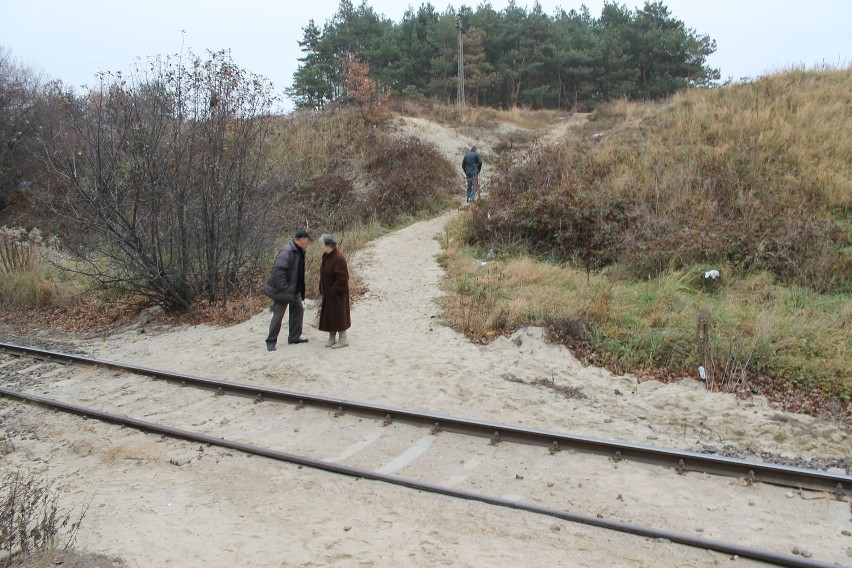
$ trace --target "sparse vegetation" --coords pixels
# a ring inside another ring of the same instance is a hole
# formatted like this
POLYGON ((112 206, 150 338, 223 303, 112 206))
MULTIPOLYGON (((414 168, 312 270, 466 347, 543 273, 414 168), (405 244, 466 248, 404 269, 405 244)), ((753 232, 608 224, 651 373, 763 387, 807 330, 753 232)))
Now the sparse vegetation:
MULTIPOLYGON (((852 75, 849 68, 789 72, 723 88, 678 93, 669 101, 638 103, 619 100, 599 105, 588 124, 553 146, 527 133, 568 116, 554 111, 460 109, 428 101, 390 101, 388 108, 460 128, 472 137, 487 130, 497 141, 487 199, 473 207, 449 232, 443 261, 449 272, 446 320, 481 341, 530 323, 545 324, 553 339, 571 345, 586 362, 660 378, 695 375, 700 364, 712 389, 774 393, 780 398, 801 392, 798 410, 836 409, 848 404, 852 394, 847 369, 852 367, 849 295, 852 291, 852 200, 848 164, 852 162, 852 120, 845 111, 852 75), (723 276, 712 283, 701 277, 708 268, 718 268, 723 276)), ((280 241, 244 273, 243 286, 230 295, 231 306, 204 298, 193 303, 185 317, 219 322, 238 321, 266 302, 257 292, 276 248, 297 226, 340 235, 345 249, 354 253, 363 239, 447 207, 457 171, 432 146, 414 138, 400 138, 353 107, 337 106, 283 117, 263 117, 269 161, 270 211, 278 221, 270 230, 280 241)), ((10 307, 50 305, 57 277, 43 269, 38 279, 18 271, 1 277, 3 302, 10 307), (16 298, 12 293, 29 289, 38 292, 16 298)), ((315 249, 308 260, 311 271, 319 256, 315 249)))
POLYGON ((17 559, 31 557, 48 551, 57 544, 57 539, 61 533, 66 533, 65 549, 72 544, 86 512, 85 507, 77 521, 72 522, 70 513, 61 510, 58 503, 58 493, 53 484, 21 472, 4 474, 0 479, 0 538, 0 561, 7 567, 12 566, 17 559))
POLYGON ((0 305, 9 308, 59 306, 66 305, 71 302, 80 289, 79 282, 49 263, 48 257, 57 255, 58 240, 54 237, 45 238, 36 227, 28 231, 21 228, 11 228, 3 226, 0 230, 0 305))
MULTIPOLYGON (((852 139, 846 134, 852 123, 842 101, 852 82, 852 69, 840 71, 796 71, 722 89, 678 93, 669 106, 638 121, 617 125, 601 136, 578 137, 562 146, 544 146, 490 186, 491 200, 473 214, 469 238, 471 244, 526 251, 561 261, 577 261, 594 270, 617 264, 642 279, 697 263, 728 264, 740 271, 767 270, 783 282, 831 293, 847 289, 852 271, 852 225, 847 221, 852 204, 848 165, 852 159, 852 139)), ((621 110, 607 114, 605 108, 601 113, 631 120, 631 112, 621 110)))
POLYGON ((451 230, 455 237, 443 258, 450 275, 447 320, 477 338, 500 332, 482 318, 472 323, 465 314, 478 314, 476 298, 490 299, 481 306, 507 315, 508 329, 533 323, 546 325, 554 337, 572 346, 587 362, 658 378, 694 376, 703 365, 709 389, 762 392, 781 400, 796 400, 795 410, 852 416, 852 347, 852 226, 849 222, 852 200, 848 166, 852 161, 852 117, 843 112, 852 83, 852 69, 815 71, 794 70, 747 84, 678 94, 667 106, 619 102, 600 107, 587 129, 559 146, 541 146, 490 185, 490 198, 476 207, 451 230), (492 250, 497 258, 480 267, 471 257, 482 259, 492 250), (709 282, 703 272, 717 268, 722 278, 709 282))
POLYGON ((421 102, 405 99, 392 99, 389 103, 389 107, 396 112, 409 116, 421 117, 444 125, 464 131, 468 129, 472 134, 480 133, 483 129, 487 131, 493 131, 507 125, 512 125, 532 130, 548 127, 558 120, 569 115, 565 111, 549 110, 532 110, 520 107, 515 107, 505 110, 481 106, 473 106, 459 107, 455 105, 440 104, 434 101, 425 101, 421 102))

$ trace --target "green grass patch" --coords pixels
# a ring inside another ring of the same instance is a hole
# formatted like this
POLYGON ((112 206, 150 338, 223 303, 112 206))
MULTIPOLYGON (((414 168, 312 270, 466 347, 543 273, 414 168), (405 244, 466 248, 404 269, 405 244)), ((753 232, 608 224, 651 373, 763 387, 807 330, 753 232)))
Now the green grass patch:
POLYGON ((724 266, 718 283, 709 287, 703 277, 704 267, 690 266, 640 281, 618 278, 619 270, 595 272, 544 262, 528 256, 495 257, 481 264, 485 251, 465 246, 461 237, 465 224, 464 217, 449 230, 441 260, 447 271, 445 317, 450 325, 474 337, 483 338, 525 325, 551 325, 557 321, 576 330, 554 330, 556 336, 581 339, 595 355, 594 360, 617 371, 662 370, 673 376, 696 376, 699 365, 705 366, 717 388, 733 391, 755 378, 769 379, 777 384, 824 391, 844 400, 852 394, 852 296, 844 293, 830 294, 782 283, 766 272, 742 274, 724 266), (498 322, 490 314, 502 314, 498 322))

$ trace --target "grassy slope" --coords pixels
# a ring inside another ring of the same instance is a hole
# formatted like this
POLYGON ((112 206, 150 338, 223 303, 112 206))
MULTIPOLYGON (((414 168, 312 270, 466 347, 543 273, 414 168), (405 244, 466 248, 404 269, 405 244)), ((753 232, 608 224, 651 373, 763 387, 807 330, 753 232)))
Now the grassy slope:
POLYGON ((484 336, 527 323, 548 323, 554 335, 581 347, 588 358, 620 371, 650 370, 656 376, 695 375, 699 364, 705 366, 714 387, 729 390, 762 389, 780 398, 799 399, 798 408, 815 412, 828 406, 842 413, 852 394, 852 303, 850 299, 852 183, 852 117, 849 113, 852 69, 837 71, 795 71, 743 85, 682 93, 665 106, 618 103, 602 109, 588 131, 530 157, 526 163, 511 169, 491 188, 491 198, 468 215, 455 230, 458 242, 470 243, 466 250, 448 249, 445 261, 452 274, 448 318, 473 336, 484 336), (498 260, 479 269, 468 255, 483 257, 493 248, 498 260), (723 278, 713 282, 703 279, 704 270, 719 268, 723 278))

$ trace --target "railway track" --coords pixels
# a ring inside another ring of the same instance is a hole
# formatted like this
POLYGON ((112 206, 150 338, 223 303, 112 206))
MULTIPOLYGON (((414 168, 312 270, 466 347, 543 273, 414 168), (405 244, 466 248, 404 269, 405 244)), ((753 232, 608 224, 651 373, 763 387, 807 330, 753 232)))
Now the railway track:
MULTIPOLYGON (((329 471, 522 510, 629 533, 727 553, 784 566, 826 566, 830 564, 771 551, 737 545, 667 529, 658 529, 597 514, 573 513, 544 503, 577 501, 565 487, 578 460, 602 461, 600 478, 612 477, 624 484, 634 476, 663 465, 668 489, 676 492, 679 485, 714 485, 727 478, 725 488, 746 491, 761 484, 818 491, 842 506, 846 503, 852 479, 847 475, 636 445, 351 401, 187 375, 4 343, 0 345, 0 376, 5 377, 0 393, 5 396, 168 436, 223 447, 329 471), (214 418, 181 426, 181 410, 202 407, 214 418), (437 474, 439 462, 459 464, 448 480, 437 474), (65 401, 64 386, 74 384, 79 401, 65 401), (168 389, 165 395, 157 380, 194 388, 168 389), (488 473, 477 479, 473 473, 484 464, 488 473), (131 417, 127 412, 147 412, 146 419, 131 417), (529 490, 531 480, 541 490, 529 490), (263 403, 279 401, 288 406, 263 403), (519 496, 518 484, 526 488, 519 496), (81 394, 79 385, 89 385, 81 394), (476 492, 459 486, 476 487, 476 492), (100 408, 89 407, 95 400, 100 408)), ((586 493, 600 491, 604 482, 586 479, 586 493)), ((581 490, 584 483, 575 481, 570 489, 581 490)), ((676 519, 673 525, 684 525, 690 521, 676 519)))

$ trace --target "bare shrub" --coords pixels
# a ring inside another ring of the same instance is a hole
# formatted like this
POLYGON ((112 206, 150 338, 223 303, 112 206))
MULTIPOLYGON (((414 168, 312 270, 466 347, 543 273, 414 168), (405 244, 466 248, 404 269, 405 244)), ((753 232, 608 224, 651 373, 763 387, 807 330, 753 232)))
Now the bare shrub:
POLYGON ((581 260, 586 267, 597 267, 608 265, 617 259, 620 240, 628 221, 629 202, 617 195, 599 191, 576 171, 571 171, 562 166, 568 160, 588 161, 591 169, 596 169, 593 157, 580 148, 535 146, 529 158, 511 168, 507 175, 491 182, 489 187, 490 199, 474 210, 470 219, 469 244, 512 250, 518 242, 529 252, 560 260, 581 260))
POLYGON ((27 142, 35 137, 39 108, 38 102, 41 96, 43 79, 40 73, 18 62, 13 58, 11 50, 0 44, 0 212, 15 201, 16 196, 21 196, 37 174, 38 170, 34 161, 26 150, 27 142))
POLYGON ((328 227, 335 232, 351 227, 363 217, 362 207, 352 180, 339 170, 335 170, 316 177, 293 183, 287 191, 288 197, 286 205, 280 208, 281 227, 306 227, 314 231, 321 231, 328 227))
POLYGON ((546 316, 543 323, 546 330, 548 340, 553 342, 571 345, 587 341, 589 336, 589 327, 581 316, 546 316))
POLYGON ((269 129, 266 118, 274 99, 270 82, 237 67, 226 52, 216 52, 206 62, 190 54, 190 62, 183 62, 185 55, 151 60, 148 66, 138 65, 130 75, 102 73, 99 88, 56 109, 55 129, 45 132, 32 144, 52 176, 66 184, 69 190, 57 195, 45 192, 45 203, 72 228, 62 235, 68 249, 80 262, 78 270, 106 287, 144 296, 174 311, 188 310, 197 296, 225 304, 229 296, 254 284, 249 277, 261 261, 265 264, 268 247, 273 240, 271 207, 273 183, 268 172, 269 129))
POLYGON ((720 337, 713 333, 713 327, 709 313, 705 310, 701 310, 698 315, 697 322, 697 346, 699 359, 705 372, 704 379, 708 390, 736 393, 744 388, 750 369, 751 356, 743 361, 737 347, 738 341, 723 342, 720 337))
POLYGON ((45 482, 32 476, 18 472, 7 474, 0 479, 0 549, 5 557, 0 559, 7 566, 11 566, 14 558, 20 555, 28 555, 55 545, 58 535, 65 529, 67 540, 64 546, 68 548, 73 542, 88 507, 87 505, 76 522, 71 522, 70 513, 59 510, 58 493, 51 482, 45 482))
POLYGON ((365 212, 378 219, 392 221, 404 214, 427 210, 449 194, 456 180, 454 171, 434 146, 415 137, 394 137, 377 130, 368 136, 365 142, 371 149, 363 165, 364 173, 368 179, 369 186, 362 196, 366 201, 365 212))
POLYGON ((402 218, 440 209, 456 181, 455 172, 435 147, 414 137, 399 137, 365 123, 355 106, 334 105, 321 114, 301 112, 288 119, 274 121, 275 135, 278 142, 272 152, 272 161, 279 180, 274 190, 276 197, 273 207, 283 227, 309 226, 311 230, 325 230, 335 233, 355 227, 359 224, 376 222, 392 225, 402 218))

